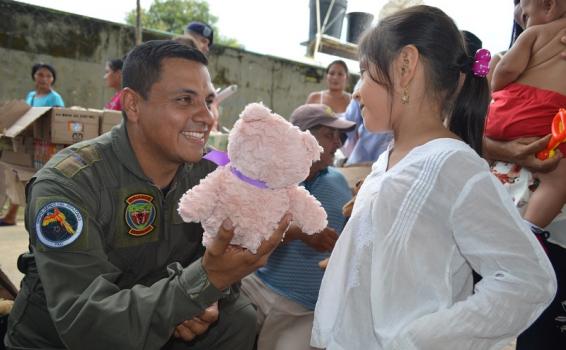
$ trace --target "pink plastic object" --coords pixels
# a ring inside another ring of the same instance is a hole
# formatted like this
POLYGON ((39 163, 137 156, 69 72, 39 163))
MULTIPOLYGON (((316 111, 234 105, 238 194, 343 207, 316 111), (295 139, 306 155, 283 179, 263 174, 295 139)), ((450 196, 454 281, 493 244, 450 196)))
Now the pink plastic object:
POLYGON ((472 70, 474 74, 479 77, 486 77, 489 72, 489 63, 491 59, 491 55, 489 50, 483 48, 478 50, 475 54, 474 58, 474 62, 472 66, 472 70))

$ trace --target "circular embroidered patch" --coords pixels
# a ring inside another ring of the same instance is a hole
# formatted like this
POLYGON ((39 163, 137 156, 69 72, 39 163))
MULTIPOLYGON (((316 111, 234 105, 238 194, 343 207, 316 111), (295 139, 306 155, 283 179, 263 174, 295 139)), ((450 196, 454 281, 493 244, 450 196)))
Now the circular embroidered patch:
POLYGON ((153 198, 152 196, 145 194, 133 194, 125 200, 128 204, 125 211, 125 219, 128 226, 130 227, 129 234, 135 236, 143 236, 151 232, 154 228, 153 224, 156 216, 156 210, 152 202, 153 198))
POLYGON ((83 219, 79 210, 71 204, 64 202, 51 202, 42 207, 36 216, 35 225, 36 233, 40 241, 45 245, 52 248, 58 248, 66 246, 72 243, 79 237, 83 230, 83 219))

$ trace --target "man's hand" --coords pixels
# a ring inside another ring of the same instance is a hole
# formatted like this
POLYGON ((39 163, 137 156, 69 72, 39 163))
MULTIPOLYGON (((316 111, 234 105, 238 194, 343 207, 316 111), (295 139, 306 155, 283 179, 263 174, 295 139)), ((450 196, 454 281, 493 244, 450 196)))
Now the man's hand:
POLYGON ((484 138, 484 151, 486 157, 492 160, 499 160, 514 163, 526 168, 532 172, 540 172, 545 173, 554 170, 563 156, 557 148, 555 156, 544 160, 536 159, 536 153, 545 149, 552 135, 547 135, 546 137, 540 138, 522 138, 504 142, 492 140, 488 138, 484 138))
POLYGON ((190 320, 186 320, 175 328, 174 335, 176 338, 180 338, 185 341, 192 341, 195 337, 204 333, 207 331, 211 324, 217 321, 219 314, 218 307, 218 303, 216 302, 208 307, 199 315, 194 317, 190 320))
POLYGON ((554 170, 563 156, 557 148, 556 155, 545 160, 541 160, 535 157, 537 153, 545 149, 552 135, 547 135, 546 137, 538 139, 528 138, 521 138, 510 142, 509 146, 511 147, 514 152, 514 158, 516 159, 516 163, 526 168, 532 172, 540 172, 545 173, 554 170))
POLYGON ((208 276, 209 281, 219 290, 224 290, 234 283, 238 282, 244 277, 266 264, 268 258, 271 253, 279 244, 291 220, 291 215, 287 214, 280 222, 277 228, 268 239, 262 243, 255 254, 242 247, 230 245, 230 242, 234 235, 234 231, 230 220, 225 220, 216 237, 207 248, 202 259, 202 265, 208 276))
POLYGON ((296 240, 301 240, 310 247, 320 252, 326 252, 332 250, 338 238, 338 235, 334 229, 328 227, 321 231, 321 232, 310 235, 305 233, 296 225, 291 225, 285 234, 283 240, 283 244, 286 244, 291 241, 296 240))
POLYGON ((320 232, 316 233, 312 235, 305 235, 303 239, 302 239, 305 244, 319 252, 325 252, 332 251, 338 238, 338 235, 334 229, 328 227, 320 232))

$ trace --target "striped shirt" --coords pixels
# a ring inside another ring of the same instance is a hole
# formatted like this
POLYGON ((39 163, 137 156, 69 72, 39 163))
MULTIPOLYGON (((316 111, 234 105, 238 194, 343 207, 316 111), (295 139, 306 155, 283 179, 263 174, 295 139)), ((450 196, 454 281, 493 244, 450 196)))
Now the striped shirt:
MULTIPOLYGON (((308 246, 300 240, 293 240, 287 244, 281 245, 272 253, 267 264, 257 271, 257 276, 275 292, 302 305, 310 310, 314 310, 320 286, 324 271, 318 266, 318 262, 330 256, 330 252, 319 252, 308 246)), ((336 169, 330 167, 320 172, 314 179, 301 184, 316 198, 320 201, 328 216, 329 227, 340 233, 345 225, 345 218, 342 214, 342 206, 351 199, 352 195, 344 176, 336 169)))

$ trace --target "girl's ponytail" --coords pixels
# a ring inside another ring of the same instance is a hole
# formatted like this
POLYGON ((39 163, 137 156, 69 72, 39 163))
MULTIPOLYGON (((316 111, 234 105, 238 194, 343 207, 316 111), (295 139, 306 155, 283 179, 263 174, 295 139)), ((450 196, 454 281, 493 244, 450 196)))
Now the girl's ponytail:
POLYGON ((488 71, 488 66, 490 58, 489 51, 480 48, 475 55, 473 61, 467 58, 461 67, 462 72, 465 73, 465 79, 463 84, 454 103, 452 113, 449 120, 448 126, 450 130, 457 135, 481 156, 482 154, 483 134, 485 121, 490 101, 490 91, 486 76, 488 71))

